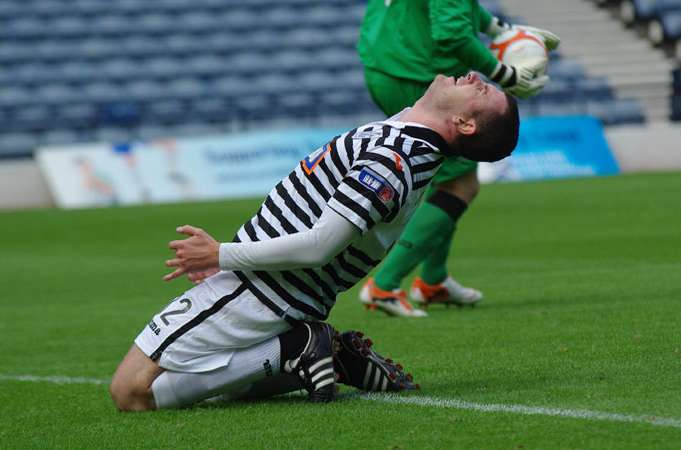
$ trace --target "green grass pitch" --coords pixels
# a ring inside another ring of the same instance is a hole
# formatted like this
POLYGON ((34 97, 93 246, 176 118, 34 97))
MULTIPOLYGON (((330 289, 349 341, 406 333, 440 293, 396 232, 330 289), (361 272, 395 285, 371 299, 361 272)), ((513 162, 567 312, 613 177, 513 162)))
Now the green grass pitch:
POLYGON ((185 280, 162 283, 168 241, 175 238, 174 227, 186 223, 200 226, 226 241, 257 207, 257 200, 78 211, 36 211, 0 213, 0 448, 138 448, 433 449, 680 448, 681 440, 681 173, 661 174, 485 186, 474 208, 461 221, 449 268, 463 282, 484 290, 485 300, 479 308, 431 308, 427 320, 396 319, 363 310, 356 299, 357 288, 340 297, 330 321, 340 329, 359 328, 373 338, 378 351, 402 361, 424 388, 411 396, 465 401, 477 404, 516 405, 671 418, 672 426, 582 418, 385 403, 348 395, 331 405, 309 405, 298 395, 265 401, 140 414, 122 414, 114 410, 105 385, 15 381, 17 375, 109 378, 138 332, 163 305, 190 285, 185 280))

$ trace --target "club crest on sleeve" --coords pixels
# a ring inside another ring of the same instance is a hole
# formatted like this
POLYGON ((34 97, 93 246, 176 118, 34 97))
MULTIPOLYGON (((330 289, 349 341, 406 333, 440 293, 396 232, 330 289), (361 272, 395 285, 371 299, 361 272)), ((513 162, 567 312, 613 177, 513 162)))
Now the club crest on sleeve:
POLYGON ((365 186, 374 191, 381 200, 385 203, 391 201, 394 197, 394 190, 385 179, 374 171, 368 168, 363 168, 360 172, 359 177, 359 181, 365 186))
POLYGON ((301 162, 301 166, 304 171, 307 175, 311 174, 323 158, 330 152, 332 148, 330 144, 326 144, 326 145, 304 158, 301 162))

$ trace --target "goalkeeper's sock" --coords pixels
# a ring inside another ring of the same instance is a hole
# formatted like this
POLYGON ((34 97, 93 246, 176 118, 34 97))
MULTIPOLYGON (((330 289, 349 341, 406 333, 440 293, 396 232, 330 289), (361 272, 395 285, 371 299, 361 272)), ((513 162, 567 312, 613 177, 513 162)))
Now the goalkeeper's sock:
POLYGON ((438 190, 418 207, 402 234, 399 240, 392 249, 377 273, 374 279, 376 286, 384 290, 393 290, 399 288, 402 280, 420 263, 426 259, 437 247, 450 238, 456 227, 457 221, 467 208, 467 204, 458 197, 440 190, 438 190))
POLYGON ((153 382, 151 388, 157 409, 174 408, 188 406, 200 401, 222 394, 229 396, 237 396, 249 390, 252 384, 280 373, 280 345, 279 337, 274 337, 248 348, 235 351, 226 366, 208 372, 196 373, 190 373, 167 371, 160 374, 153 382))
POLYGON ((455 231, 454 229, 447 239, 446 237, 425 259, 421 267, 421 278, 427 285, 437 285, 443 282, 448 277, 447 262, 451 245, 455 231))

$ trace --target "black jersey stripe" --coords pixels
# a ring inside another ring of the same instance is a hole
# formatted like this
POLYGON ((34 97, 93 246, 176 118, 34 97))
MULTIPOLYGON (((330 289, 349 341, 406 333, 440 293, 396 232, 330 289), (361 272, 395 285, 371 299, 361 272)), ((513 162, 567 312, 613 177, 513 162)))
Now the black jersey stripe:
POLYGON ((257 234, 253 225, 251 221, 247 221, 243 226, 244 230, 251 240, 252 241, 254 242, 259 240, 257 236, 257 234))
POLYGON ((323 158, 319 163, 317 167, 322 170, 326 177, 330 185, 331 189, 335 189, 341 181, 342 177, 341 173, 343 172, 339 173, 340 179, 336 177, 336 176, 333 172, 329 167, 326 158, 323 158))
POLYGON ((282 271, 281 274, 285 281, 296 288, 302 293, 307 296, 320 306, 317 308, 323 310, 327 307, 324 303, 323 298, 315 289, 311 287, 303 280, 290 271, 282 271))
POLYGON ((325 297, 323 300, 326 305, 335 303, 336 296, 336 292, 323 280, 321 278, 314 270, 310 269, 303 269, 303 272, 307 274, 320 288, 323 292, 325 297))
POLYGON ((289 175, 289 179, 294 187, 299 196, 305 201, 313 215, 318 218, 322 213, 321 209, 317 204, 312 198, 305 187, 302 184, 295 171, 289 175))
POLYGON ((344 287, 345 289, 349 289, 354 286, 355 283, 347 281, 340 277, 331 263, 325 264, 327 265, 322 266, 322 270, 328 274, 334 281, 336 285, 344 287))
POLYGON ((373 259, 361 250, 352 245, 346 248, 349 254, 350 254, 367 265, 372 267, 378 265, 380 262, 380 260, 375 260, 373 259))
POLYGON ((253 273, 262 281, 282 300, 294 308, 306 314, 316 318, 319 320, 325 320, 328 314, 322 313, 317 310, 312 306, 297 299, 293 296, 271 276, 268 272, 260 271, 254 271, 253 273))
POLYGON ((197 326, 209 317, 222 309, 226 304, 235 299, 245 291, 246 287, 243 283, 240 283, 238 287, 231 293, 222 297, 218 300, 209 308, 202 311, 166 338, 161 344, 150 356, 153 361, 158 360, 165 349, 174 342, 181 336, 197 326))
POLYGON ((300 322, 286 314, 282 309, 271 300, 259 289, 251 282, 245 274, 239 271, 234 271, 235 275, 239 278, 249 291, 263 304, 278 316, 283 318, 292 325, 295 326, 300 322))
POLYGON ((338 255, 335 258, 338 263, 341 269, 356 278, 359 279, 363 278, 368 272, 361 269, 353 265, 347 261, 344 257, 342 253, 338 255))
POLYGON ((357 131, 357 127, 346 134, 344 140, 344 144, 349 161, 349 165, 352 166, 354 163, 355 156, 354 152, 353 137, 357 131))
POLYGON ((266 197, 264 205, 272 214, 279 222, 286 233, 291 234, 299 232, 284 215, 281 210, 273 201, 270 196, 266 197))
POLYGON ((369 229, 375 226, 375 222, 372 218, 367 210, 358 203, 339 190, 337 190, 334 195, 334 198, 340 202, 344 206, 349 209, 359 217, 367 223, 367 228, 369 229))
POLYGON ((435 161, 431 161, 413 166, 411 169, 411 171, 414 176, 420 173, 426 172, 432 170, 436 168, 440 165, 441 160, 437 160, 435 161))
POLYGON ((291 197, 285 187, 284 187, 282 181, 276 185, 276 190, 279 195, 282 199, 287 208, 296 216, 296 218, 308 228, 312 228, 313 224, 310 218, 291 197))
POLYGON ((317 176, 315 171, 314 171, 307 175, 307 179, 312 185, 312 186, 317 192, 324 200, 326 203, 331 198, 331 194, 325 188, 322 183, 317 176))
POLYGON ((271 238, 279 237, 280 233, 263 217, 260 211, 257 214, 259 227, 271 238))
POLYGON ((413 190, 416 191, 426 186, 431 182, 432 178, 427 178, 422 180, 414 182, 413 190))
MULTIPOLYGON (((339 150, 337 145, 337 141, 338 137, 335 137, 329 144, 332 150, 329 152, 332 163, 336 170, 342 177, 346 173, 348 169, 343 162, 339 154, 339 150)), ((349 151, 352 152, 352 147, 350 147, 349 151)), ((345 151, 347 152, 348 150, 346 147, 345 151)))

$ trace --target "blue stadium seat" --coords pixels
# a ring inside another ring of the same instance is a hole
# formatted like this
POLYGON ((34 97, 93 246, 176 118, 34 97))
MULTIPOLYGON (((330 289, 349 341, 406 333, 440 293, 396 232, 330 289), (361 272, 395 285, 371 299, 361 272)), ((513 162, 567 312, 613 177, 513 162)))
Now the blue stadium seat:
POLYGON ((677 68, 672 71, 673 82, 673 86, 674 92, 678 94, 681 93, 681 68, 677 68))
POLYGON ((275 8, 265 11, 261 16, 262 23, 266 25, 267 28, 274 28, 278 30, 283 30, 294 29, 300 26, 301 22, 301 14, 297 11, 292 10, 291 8, 279 7, 280 8, 275 8))
POLYGON ((32 90, 25 88, 16 87, 11 89, 0 89, 0 109, 15 109, 24 106, 38 103, 38 99, 33 94, 32 90))
POLYGON ((347 13, 347 9, 340 10, 337 8, 331 6, 327 6, 322 4, 303 11, 299 16, 299 21, 303 21, 308 24, 317 27, 330 27, 342 25, 349 22, 353 24, 355 23, 355 18, 347 13))
POLYGON ((660 24, 661 24, 663 33, 663 39, 669 41, 673 41, 681 39, 681 11, 676 11, 667 13, 663 16, 662 16, 660 24))
POLYGON ((609 84, 607 78, 603 77, 588 77, 586 78, 578 78, 575 83, 575 91, 580 97, 595 100, 608 100, 614 98, 614 93, 612 88, 609 84))
POLYGON ((562 79, 566 81, 574 81, 585 76, 585 72, 582 65, 574 61, 562 59, 554 62, 548 69, 549 74, 553 80, 562 79))
POLYGON ((98 110, 97 120, 98 124, 107 126, 114 125, 124 127, 131 127, 138 124, 141 120, 142 116, 142 111, 139 105, 134 102, 122 100, 115 102, 105 103, 100 106, 98 110))
POLYGON ((41 103, 48 105, 61 105, 71 103, 79 100, 81 92, 80 89, 73 88, 67 85, 59 84, 43 84, 37 88, 35 94, 41 103))
POLYGON ((646 22, 652 19, 655 14, 655 6, 656 0, 624 0, 621 6, 621 16, 624 22, 628 24, 631 24, 635 22, 646 22))
POLYGON ((582 104, 578 102, 551 102, 546 101, 542 102, 538 102, 533 110, 537 114, 543 116, 557 116, 581 114, 584 114, 584 108, 582 104))
POLYGON ((83 96, 81 98, 96 104, 97 103, 116 101, 122 96, 122 90, 120 86, 110 83, 98 81, 84 86, 82 92, 83 96))
POLYGON ((336 47, 334 47, 315 52, 311 59, 315 67, 333 71, 344 70, 354 67, 361 68, 361 63, 356 50, 336 47))
POLYGON ((319 93, 337 88, 338 77, 328 72, 322 71, 312 71, 299 75, 301 76, 295 78, 298 89, 304 92, 315 93, 319 93))
POLYGON ((244 77, 232 76, 225 76, 217 79, 210 84, 207 88, 217 97, 225 99, 231 99, 244 96, 248 96, 255 91, 256 87, 252 81, 244 77))
POLYGON ((204 83, 194 78, 178 78, 169 82, 166 87, 168 97, 178 99, 185 100, 198 99, 208 95, 209 94, 204 83))
POLYGON ((163 50, 163 45, 159 38, 144 36, 132 35, 123 37, 108 41, 107 45, 111 43, 115 44, 114 49, 101 48, 101 51, 107 54, 136 58, 149 58, 163 56, 167 56, 163 50))
POLYGON ((70 130, 60 129, 56 129, 43 134, 40 140, 42 145, 59 145, 70 144, 78 141, 78 133, 70 130))
POLYGON ((167 92, 164 83, 148 79, 144 80, 137 80, 127 83, 125 90, 129 96, 130 99, 141 103, 152 102, 161 99, 166 98, 167 92))
POLYGON ((671 120, 676 121, 681 121, 681 94, 676 94, 671 97, 671 120))
POLYGON ((148 105, 145 118, 149 120, 149 123, 160 124, 170 124, 179 123, 187 119, 187 109, 181 101, 175 100, 162 100, 148 105))
POLYGON ((218 98, 213 97, 209 98, 195 99, 191 102, 191 115, 197 120, 201 120, 210 123, 223 123, 234 117, 234 112, 230 110, 228 102, 223 98, 218 98))
POLYGON ((38 144, 38 140, 34 133, 6 133, 0 135, 0 156, 5 157, 21 157, 30 155, 38 144))
POLYGON ((263 54, 252 52, 254 53, 239 53, 228 59, 227 65, 230 69, 230 73, 241 76, 252 76, 270 72, 271 64, 271 59, 263 54))
POLYGON ((49 107, 41 105, 28 106, 30 107, 17 110, 14 115, 10 125, 14 131, 37 131, 49 129, 52 125, 53 115, 49 107))
POLYGON ((54 118, 56 127, 57 126, 68 129, 87 129, 95 125, 97 121, 97 110, 95 106, 89 103, 76 103, 78 104, 66 105, 61 105, 55 108, 57 110, 54 118))
POLYGON ((637 123, 641 123, 645 122, 645 117, 640 105, 636 100, 630 99, 619 99, 607 101, 588 101, 586 105, 588 113, 602 120, 605 125, 616 125, 637 123))
POLYGON ((222 56, 222 58, 211 55, 202 55, 190 58, 183 64, 193 76, 202 77, 212 77, 221 75, 229 72, 231 68, 228 60, 222 56))
POLYGON ((99 71, 99 75, 101 78, 115 82, 120 82, 134 79, 144 74, 142 73, 140 65, 131 59, 119 59, 111 59, 104 62, 98 66, 99 71))
POLYGON ((174 58, 161 56, 163 57, 157 57, 146 60, 142 63, 143 69, 149 78, 162 79, 171 79, 175 77, 183 71, 183 67, 181 64, 181 60, 174 58))
POLYGON ((45 35, 57 37, 69 37, 73 38, 85 36, 91 31, 91 20, 77 16, 61 16, 45 22, 45 28, 46 26, 45 35))
POLYGON ((555 79, 548 83, 541 93, 541 94, 531 100, 539 102, 544 101, 557 103, 573 101, 576 94, 572 83, 561 79, 555 79))
POLYGON ((293 49, 295 50, 284 50, 274 53, 270 61, 271 66, 284 73, 299 73, 307 71, 313 66, 319 65, 319 60, 312 55, 311 52, 306 52, 293 49))
POLYGON ((285 94, 278 97, 277 100, 278 105, 282 114, 286 118, 314 117, 319 113, 318 106, 314 96, 308 93, 298 93, 294 92, 285 94))

